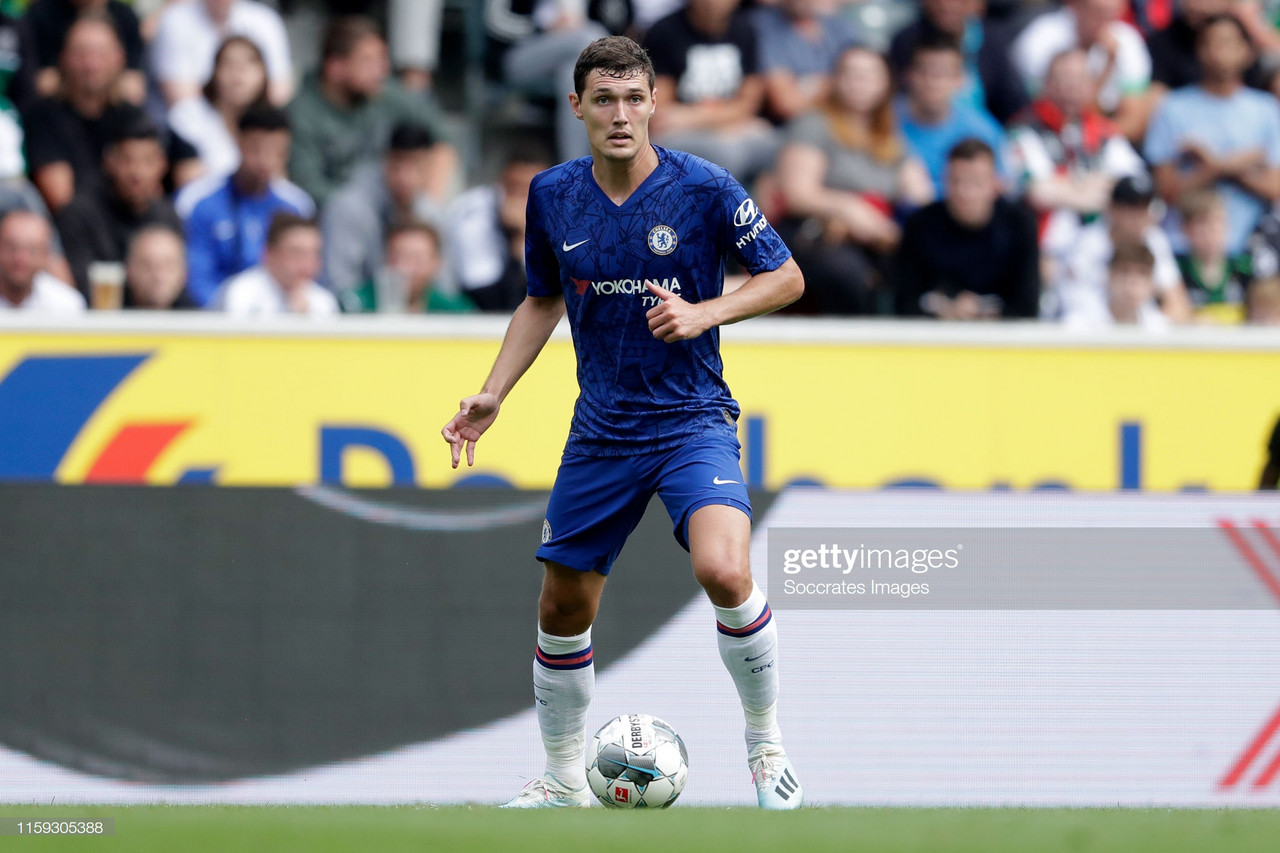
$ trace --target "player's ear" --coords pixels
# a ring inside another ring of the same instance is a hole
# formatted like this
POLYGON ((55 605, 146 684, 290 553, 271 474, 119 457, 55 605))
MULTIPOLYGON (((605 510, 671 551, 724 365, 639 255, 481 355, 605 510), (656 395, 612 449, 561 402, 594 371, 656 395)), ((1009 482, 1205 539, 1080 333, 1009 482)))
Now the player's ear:
POLYGON ((581 111, 581 103, 579 97, 576 92, 569 92, 568 97, 574 116, 580 120, 583 118, 581 111))

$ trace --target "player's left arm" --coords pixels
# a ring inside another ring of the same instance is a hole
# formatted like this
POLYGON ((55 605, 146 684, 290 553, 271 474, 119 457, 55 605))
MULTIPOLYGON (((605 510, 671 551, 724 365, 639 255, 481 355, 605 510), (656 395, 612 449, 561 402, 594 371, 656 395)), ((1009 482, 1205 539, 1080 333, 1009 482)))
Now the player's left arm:
POLYGON ((687 302, 678 295, 651 282, 645 284, 650 293, 659 298, 660 303, 646 313, 649 327, 655 338, 668 343, 696 338, 712 327, 733 323, 775 311, 797 300, 804 291, 803 275, 793 258, 788 257, 779 267, 752 275, 740 288, 715 298, 695 303, 687 302))

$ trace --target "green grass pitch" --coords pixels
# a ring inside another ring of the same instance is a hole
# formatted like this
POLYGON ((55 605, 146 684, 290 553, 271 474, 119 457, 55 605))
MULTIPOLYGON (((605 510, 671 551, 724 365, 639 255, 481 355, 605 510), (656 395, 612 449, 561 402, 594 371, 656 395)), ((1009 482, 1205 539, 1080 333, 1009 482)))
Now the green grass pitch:
POLYGON ((509 812, 490 807, 397 806, 393 807, 43 806, 0 806, 0 817, 113 817, 114 836, 68 838, 0 837, 0 851, 78 851, 146 853, 153 851, 262 853, 359 851, 363 853, 496 851, 630 853, 777 851, 781 853, 877 851, 1054 853, 1208 851, 1243 853, 1280 850, 1280 809, 1216 810, 1151 809, 893 808, 812 808, 793 813, 772 814, 750 809, 676 808, 651 813, 596 809, 566 812, 509 812))

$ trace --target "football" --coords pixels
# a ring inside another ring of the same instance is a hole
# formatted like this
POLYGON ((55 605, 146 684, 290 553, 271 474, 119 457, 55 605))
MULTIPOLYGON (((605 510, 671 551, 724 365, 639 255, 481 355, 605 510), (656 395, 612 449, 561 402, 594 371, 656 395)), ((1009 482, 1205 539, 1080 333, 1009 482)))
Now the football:
POLYGON ((587 778, 592 791, 604 805, 621 808, 666 808, 676 800, 685 786, 688 771, 686 746, 673 728, 661 720, 646 714, 627 714, 613 719, 598 730, 587 751, 587 778))

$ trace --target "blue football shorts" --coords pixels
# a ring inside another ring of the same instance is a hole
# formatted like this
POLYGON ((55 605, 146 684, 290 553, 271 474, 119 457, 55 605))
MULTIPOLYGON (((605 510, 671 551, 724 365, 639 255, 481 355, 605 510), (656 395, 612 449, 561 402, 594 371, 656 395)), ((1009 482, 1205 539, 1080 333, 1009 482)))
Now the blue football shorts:
POLYGON ((672 520, 674 537, 687 552, 688 520, 695 510, 708 505, 736 506, 751 518, 750 502, 740 467, 739 444, 733 436, 707 436, 669 450, 623 457, 598 457, 564 454, 549 501, 541 544, 535 555, 539 561, 552 561, 579 571, 594 571, 607 575, 627 539, 637 526, 656 491, 672 520))

